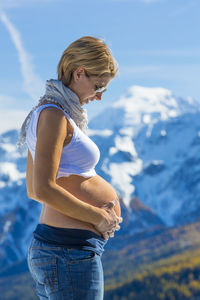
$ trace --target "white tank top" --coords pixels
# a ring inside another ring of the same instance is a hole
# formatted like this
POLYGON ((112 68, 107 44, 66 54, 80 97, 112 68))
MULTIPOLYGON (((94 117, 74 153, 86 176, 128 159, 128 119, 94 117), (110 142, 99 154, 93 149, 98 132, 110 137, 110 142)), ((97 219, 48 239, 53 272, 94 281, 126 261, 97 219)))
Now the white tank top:
POLYGON ((95 143, 85 134, 81 131, 70 116, 65 112, 61 108, 54 104, 46 104, 40 106, 33 112, 27 132, 26 137, 26 142, 34 161, 37 138, 37 125, 40 113, 45 107, 55 107, 58 109, 62 110, 66 117, 69 121, 73 128, 73 135, 71 141, 67 145, 63 147, 59 167, 58 172, 56 178, 62 177, 66 177, 73 174, 82 176, 88 178, 96 175, 95 169, 94 169, 100 158, 100 153, 99 149, 95 143))

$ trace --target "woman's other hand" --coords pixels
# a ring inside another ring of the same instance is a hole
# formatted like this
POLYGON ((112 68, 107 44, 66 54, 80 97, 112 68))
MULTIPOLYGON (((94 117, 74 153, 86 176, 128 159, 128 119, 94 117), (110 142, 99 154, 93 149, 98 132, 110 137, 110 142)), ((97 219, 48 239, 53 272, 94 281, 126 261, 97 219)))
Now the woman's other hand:
POLYGON ((120 224, 123 220, 122 218, 117 216, 114 209, 115 205, 119 202, 118 198, 115 199, 107 203, 101 207, 102 211, 102 215, 103 219, 102 220, 99 224, 95 225, 95 228, 101 233, 105 240, 106 239, 107 239, 114 236, 114 231, 120 229, 119 222, 120 224))

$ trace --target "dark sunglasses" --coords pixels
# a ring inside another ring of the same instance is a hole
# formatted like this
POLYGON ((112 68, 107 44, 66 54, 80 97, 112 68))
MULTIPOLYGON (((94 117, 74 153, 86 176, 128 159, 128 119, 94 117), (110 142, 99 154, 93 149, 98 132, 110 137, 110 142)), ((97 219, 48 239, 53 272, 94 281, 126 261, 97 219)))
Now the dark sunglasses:
MULTIPOLYGON (((95 84, 94 89, 96 94, 105 92, 107 90, 106 87, 99 87, 99 86, 95 84)), ((89 74, 85 71, 85 74, 89 79, 90 75, 87 75, 89 74)))
POLYGON ((106 91, 107 89, 104 87, 98 87, 96 84, 95 86, 95 93, 97 94, 98 93, 102 93, 106 91))

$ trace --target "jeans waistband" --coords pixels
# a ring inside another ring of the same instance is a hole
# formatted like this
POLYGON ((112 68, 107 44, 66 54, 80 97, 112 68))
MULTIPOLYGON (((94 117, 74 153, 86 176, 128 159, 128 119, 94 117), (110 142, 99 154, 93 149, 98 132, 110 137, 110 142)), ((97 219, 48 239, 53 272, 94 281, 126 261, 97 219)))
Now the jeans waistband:
POLYGON ((107 240, 106 240, 95 233, 89 230, 80 229, 66 228, 55 227, 44 224, 39 223, 33 233, 34 238, 46 243, 48 243, 63 247, 73 248, 87 250, 91 250, 95 252, 100 255, 103 253, 105 244, 107 243, 107 240))

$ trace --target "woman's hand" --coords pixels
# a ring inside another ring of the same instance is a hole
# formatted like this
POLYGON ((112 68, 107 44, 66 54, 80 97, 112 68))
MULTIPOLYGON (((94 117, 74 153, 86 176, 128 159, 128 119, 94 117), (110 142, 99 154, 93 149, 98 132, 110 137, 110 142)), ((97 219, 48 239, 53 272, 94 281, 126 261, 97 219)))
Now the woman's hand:
POLYGON ((114 207, 118 202, 119 201, 118 199, 114 199, 101 207, 102 211, 102 215, 103 219, 102 220, 99 224, 95 225, 95 227, 103 236, 106 241, 109 237, 113 237, 114 235, 114 231, 120 229, 120 227, 118 224, 122 222, 123 220, 122 218, 117 216, 115 212, 114 207))

